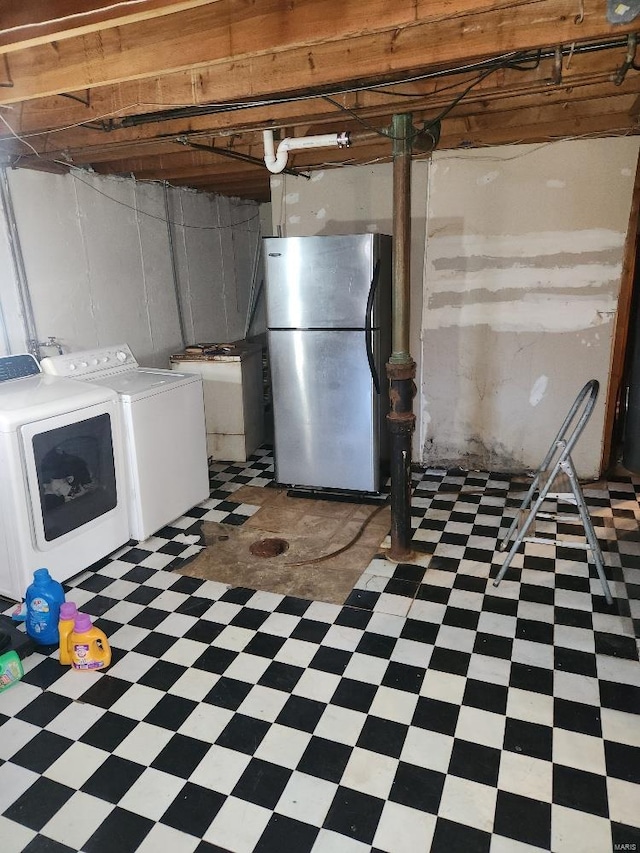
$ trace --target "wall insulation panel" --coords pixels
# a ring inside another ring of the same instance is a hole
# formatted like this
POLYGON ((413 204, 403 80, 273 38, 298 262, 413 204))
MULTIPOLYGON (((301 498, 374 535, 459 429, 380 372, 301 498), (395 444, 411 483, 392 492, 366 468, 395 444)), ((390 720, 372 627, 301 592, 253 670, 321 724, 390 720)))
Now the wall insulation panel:
MULTIPOLYGON (((105 177, 79 170, 63 176, 18 169, 8 174, 39 339, 55 336, 68 352, 127 342, 142 365, 169 367, 169 355, 196 341, 226 341, 240 337, 244 329, 249 285, 244 276, 247 261, 242 257, 240 278, 236 273, 233 230, 242 229, 241 241, 257 242, 259 238, 258 204, 177 188, 169 189, 169 211, 173 240, 169 239, 165 206, 165 188, 162 184, 138 183, 130 178, 105 177), (177 290, 185 323, 184 341, 180 329, 177 290), (175 276, 171 253, 172 244, 175 252, 175 276)), ((25 350, 26 344, 17 305, 14 275, 4 276, 0 298, 7 317, 13 352, 25 350)), ((0 242, 0 258, 9 250, 5 243, 0 242)))

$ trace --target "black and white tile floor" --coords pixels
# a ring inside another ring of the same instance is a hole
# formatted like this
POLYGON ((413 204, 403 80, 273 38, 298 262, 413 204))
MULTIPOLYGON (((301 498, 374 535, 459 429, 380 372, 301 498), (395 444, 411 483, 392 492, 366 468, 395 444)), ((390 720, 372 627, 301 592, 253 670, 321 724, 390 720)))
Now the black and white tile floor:
POLYGON ((233 493, 242 483, 267 486, 273 475, 268 449, 244 466, 214 466, 211 499, 146 542, 123 550, 68 584, 68 594, 110 637, 115 660, 107 673, 77 673, 60 667, 55 652, 28 657, 24 681, 0 695, 0 850, 57 853, 251 852, 334 853, 461 851, 582 853, 640 849, 640 668, 625 589, 640 585, 639 481, 627 478, 586 493, 604 549, 615 605, 607 608, 598 582, 581 552, 561 546, 528 546, 497 590, 491 583, 503 557, 493 549, 519 495, 500 474, 425 471, 414 475, 414 546, 425 556, 405 565, 374 558, 344 606, 302 600, 180 576, 170 570, 200 548, 199 518, 240 524, 258 508, 234 503, 233 493))

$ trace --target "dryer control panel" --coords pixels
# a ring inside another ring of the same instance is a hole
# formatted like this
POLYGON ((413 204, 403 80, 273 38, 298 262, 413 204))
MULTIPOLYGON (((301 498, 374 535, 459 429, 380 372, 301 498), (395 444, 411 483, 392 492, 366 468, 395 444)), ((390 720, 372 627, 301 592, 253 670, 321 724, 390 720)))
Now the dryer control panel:
POLYGON ((0 358, 0 382, 18 379, 37 374, 42 372, 38 363, 34 356, 30 354, 18 354, 0 358))
POLYGON ((138 363, 127 344, 122 344, 117 346, 69 353, 42 359, 41 365, 44 372, 54 375, 87 380, 96 380, 100 377, 113 376, 137 368, 138 363))

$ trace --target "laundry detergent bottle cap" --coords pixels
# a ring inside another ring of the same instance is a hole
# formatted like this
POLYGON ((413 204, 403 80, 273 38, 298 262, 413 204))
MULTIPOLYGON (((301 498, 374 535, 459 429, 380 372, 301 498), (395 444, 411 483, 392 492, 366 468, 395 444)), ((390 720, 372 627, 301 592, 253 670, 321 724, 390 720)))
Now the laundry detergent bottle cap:
POLYGON ((90 616, 86 613, 76 612, 74 619, 74 633, 83 633, 88 631, 92 629, 93 627, 90 616))
POLYGON ((28 635, 38 643, 44 645, 52 645, 59 643, 59 630, 58 626, 60 606, 65 602, 65 595, 61 584, 52 578, 47 568, 40 568, 34 571, 33 581, 27 588, 25 597, 26 611, 25 627, 28 635))
POLYGON ((75 617, 74 627, 69 637, 69 650, 72 667, 77 670, 92 671, 107 668, 111 661, 111 650, 106 636, 103 631, 92 625, 90 615, 78 612, 75 617))
POLYGON ((59 617, 60 621, 75 620, 77 613, 77 605, 73 602, 64 602, 60 607, 59 617))
POLYGON ((59 621, 59 660, 62 665, 71 665, 70 642, 69 637, 75 626, 75 618, 77 614, 77 608, 75 602, 65 602, 60 606, 59 621))

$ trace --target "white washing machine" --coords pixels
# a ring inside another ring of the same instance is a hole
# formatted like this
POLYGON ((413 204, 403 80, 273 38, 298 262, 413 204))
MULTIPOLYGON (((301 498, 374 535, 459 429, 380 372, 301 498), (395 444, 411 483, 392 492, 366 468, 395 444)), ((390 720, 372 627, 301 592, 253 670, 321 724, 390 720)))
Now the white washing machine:
POLYGON ((202 381, 199 376, 160 369, 140 367, 128 346, 123 345, 50 357, 42 360, 42 368, 45 372, 109 388, 118 394, 124 424, 129 510, 130 537, 141 542, 210 496, 202 381))
POLYGON ((45 566, 56 580, 63 581, 85 569, 125 544, 129 537, 125 482, 124 447, 117 393, 110 389, 43 374, 33 356, 25 354, 0 358, 0 595, 16 600, 22 599, 36 569, 45 566))

